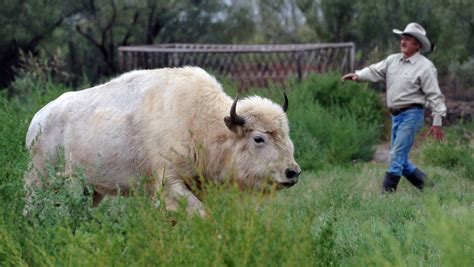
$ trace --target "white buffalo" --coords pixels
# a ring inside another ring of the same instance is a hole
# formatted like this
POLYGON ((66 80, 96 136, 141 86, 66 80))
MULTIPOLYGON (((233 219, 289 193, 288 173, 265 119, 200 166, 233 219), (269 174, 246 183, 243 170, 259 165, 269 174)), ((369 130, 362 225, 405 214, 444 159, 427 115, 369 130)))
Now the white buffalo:
POLYGON ((80 91, 65 93, 41 109, 33 118, 26 137, 26 144, 31 154, 33 167, 26 176, 26 187, 39 183, 39 176, 47 177, 46 165, 58 163, 58 153, 64 153, 67 170, 82 169, 94 191, 94 205, 98 204, 105 194, 125 193, 144 177, 148 177, 147 189, 153 197, 158 192, 162 192, 167 210, 176 210, 180 198, 186 198, 188 212, 205 215, 204 207, 194 191, 196 182, 211 181, 219 183, 231 180, 243 188, 253 188, 264 190, 273 187, 279 188, 293 186, 298 180, 300 168, 294 159, 294 148, 289 136, 288 120, 285 112, 288 104, 286 96, 283 107, 267 99, 256 96, 234 101, 224 93, 219 82, 202 69, 194 67, 131 71, 104 84, 80 91))

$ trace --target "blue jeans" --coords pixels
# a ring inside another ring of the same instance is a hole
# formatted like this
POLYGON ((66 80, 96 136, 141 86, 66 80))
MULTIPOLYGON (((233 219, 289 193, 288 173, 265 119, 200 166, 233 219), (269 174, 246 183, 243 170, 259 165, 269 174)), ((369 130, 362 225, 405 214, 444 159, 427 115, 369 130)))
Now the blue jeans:
POLYGON ((417 167, 407 158, 413 145, 417 132, 422 128, 424 120, 424 110, 421 108, 413 108, 392 117, 391 145, 390 152, 389 169, 386 171, 397 176, 405 176, 413 174, 417 167))

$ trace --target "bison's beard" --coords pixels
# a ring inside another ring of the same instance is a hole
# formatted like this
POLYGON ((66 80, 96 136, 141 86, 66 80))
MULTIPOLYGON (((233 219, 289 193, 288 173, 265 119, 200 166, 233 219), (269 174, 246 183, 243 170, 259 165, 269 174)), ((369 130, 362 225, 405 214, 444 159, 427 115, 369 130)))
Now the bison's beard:
POLYGON ((240 182, 240 186, 241 190, 248 191, 261 192, 259 193, 269 194, 276 191, 281 189, 285 187, 279 183, 271 176, 264 176, 262 177, 246 177, 245 179, 239 180, 240 182))

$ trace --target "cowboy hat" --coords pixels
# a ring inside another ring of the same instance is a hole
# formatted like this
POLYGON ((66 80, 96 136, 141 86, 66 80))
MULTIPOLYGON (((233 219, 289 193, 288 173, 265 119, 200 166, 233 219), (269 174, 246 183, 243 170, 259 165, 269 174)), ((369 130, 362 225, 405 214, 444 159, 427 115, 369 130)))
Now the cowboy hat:
POLYGON ((432 45, 429 39, 427 38, 425 29, 420 25, 420 24, 413 22, 407 25, 403 31, 401 31, 397 29, 393 29, 393 33, 400 35, 406 34, 412 36, 417 39, 420 43, 421 47, 420 51, 424 53, 431 52, 432 50, 432 45))

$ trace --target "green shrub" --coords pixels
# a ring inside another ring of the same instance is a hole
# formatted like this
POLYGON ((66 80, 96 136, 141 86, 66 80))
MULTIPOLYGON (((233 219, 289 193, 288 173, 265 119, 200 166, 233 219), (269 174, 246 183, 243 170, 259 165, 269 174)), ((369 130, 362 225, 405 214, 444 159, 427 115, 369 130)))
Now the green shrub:
MULTIPOLYGON (((28 156, 24 147, 24 139, 29 120, 27 115, 15 111, 16 108, 12 107, 5 97, 0 95, 0 145, 1 149, 0 156, 0 182, 0 201, 3 202, 8 203, 13 200, 21 199, 23 194, 21 178, 27 167, 28 156)), ((10 208, 18 209, 22 208, 14 205, 10 208)))
POLYGON ((312 106, 302 109, 295 110, 290 113, 290 122, 293 129, 298 130, 291 133, 295 144, 297 157, 302 156, 307 156, 303 160, 311 160, 320 159, 312 163, 308 162, 306 168, 319 169, 323 163, 335 164, 348 163, 357 160, 371 160, 374 149, 380 135, 379 130, 381 128, 373 124, 361 123, 351 114, 342 111, 332 112, 319 106, 316 102, 312 106), (310 155, 311 152, 317 152, 313 155, 310 155))
POLYGON ((379 140, 382 132, 383 118, 383 112, 379 97, 375 92, 369 91, 363 84, 341 84, 336 74, 313 76, 299 84, 295 85, 290 94, 290 102, 289 115, 292 138, 295 144, 297 159, 302 161, 303 168, 319 169, 323 163, 338 164, 360 160, 371 160, 375 146, 379 140))
POLYGON ((338 259, 335 252, 335 242, 334 223, 335 219, 333 214, 330 217, 321 222, 322 226, 319 234, 313 239, 312 248, 314 256, 317 261, 315 266, 337 266, 338 259))
POLYGON ((474 249, 474 217, 471 208, 463 207, 458 207, 455 216, 449 214, 440 207, 440 203, 433 199, 427 200, 428 216, 426 220, 426 224, 433 240, 433 244, 435 244, 439 251, 442 264, 442 266, 474 266, 474 258, 472 254, 474 249))
MULTIPOLYGON (((23 177, 28 168, 29 155, 25 147, 25 137, 30 121, 34 114, 39 109, 52 99, 66 90, 66 86, 51 86, 48 91, 34 91, 27 97, 22 97, 16 96, 8 98, 5 94, 0 94, 0 166, 0 232, 7 233, 12 236, 18 237, 26 234, 26 220, 22 215, 24 208, 25 191, 23 187, 23 177), (4 221, 5 226, 1 225, 4 221)), ((18 253, 11 250, 17 246, 13 243, 9 245, 7 240, 4 247, 0 246, 0 257, 2 253, 2 249, 7 249, 12 256, 18 253)), ((11 263, 16 262, 20 265, 17 259, 10 258, 6 261, 11 263)), ((25 246, 27 241, 19 239, 18 244, 25 246)), ((0 264, 2 266, 3 259, 0 258, 0 264)), ((1 237, 9 239, 8 235, 1 237)))
POLYGON ((350 82, 340 83, 340 75, 336 73, 330 73, 330 74, 310 76, 308 80, 304 82, 299 88, 303 87, 311 91, 310 96, 314 102, 318 103, 323 107, 335 111, 342 110, 348 112, 354 116, 358 122, 381 124, 383 120, 383 106, 379 95, 367 89, 367 85, 358 83, 350 82))
POLYGON ((474 71, 474 57, 470 56, 463 64, 455 61, 452 61, 449 66, 449 70, 450 74, 455 82, 455 88, 454 96, 461 99, 474 99, 474 78, 472 74, 474 71))
POLYGON ((25 53, 21 50, 19 59, 20 63, 19 67, 15 69, 16 73, 15 79, 10 86, 9 90, 12 95, 23 97, 29 97, 32 92, 45 90, 48 87, 69 83, 73 76, 65 70, 66 68, 64 56, 60 50, 57 50, 55 54, 50 57, 46 55, 44 51, 42 51, 36 56, 31 53, 25 53))
POLYGON ((416 265, 439 266, 472 266, 474 259, 472 256, 473 243, 472 238, 474 234, 474 216, 467 210, 470 208, 460 208, 455 216, 444 210, 434 199, 433 196, 429 196, 424 200, 425 206, 424 211, 425 215, 418 214, 416 221, 410 221, 404 222, 405 226, 398 225, 394 225, 394 229, 387 225, 379 222, 366 226, 364 238, 368 239, 361 247, 352 261, 352 265, 369 266, 409 266, 416 265), (400 233, 394 232, 395 228, 399 230, 404 229, 400 233))
POLYGON ((28 193, 31 197, 28 204, 28 216, 36 226, 55 225, 60 225, 69 228, 73 231, 84 221, 90 220, 90 212, 92 205, 92 189, 86 183, 86 177, 79 170, 74 173, 68 173, 65 169, 65 161, 63 156, 57 165, 48 167, 48 178, 40 177, 41 185, 32 185, 32 187, 27 189, 28 193))
MULTIPOLYGON (((474 184, 472 180, 464 179, 459 171, 463 173, 474 165, 463 161, 465 150, 472 147, 473 124, 446 128, 448 140, 439 153, 459 153, 451 163, 445 165, 433 163, 433 156, 420 159, 441 167, 426 165, 426 172, 436 177, 436 187, 420 193, 404 179, 395 195, 380 195, 380 184, 385 164, 346 164, 315 172, 305 171, 297 185, 289 189, 264 195, 258 193, 242 192, 235 188, 209 187, 203 202, 209 214, 208 218, 189 217, 182 209, 175 213, 168 213, 161 207, 157 209, 140 188, 130 197, 107 197, 96 209, 90 206, 90 195, 84 194, 84 176, 80 171, 64 176, 64 165, 50 166, 50 187, 36 189, 36 209, 29 218, 23 217, 23 174, 27 170, 28 154, 24 146, 24 138, 31 117, 43 105, 68 88, 52 86, 49 91, 33 93, 28 99, 0 99, 0 233, 0 266, 127 266, 144 265, 177 266, 396 266, 404 265, 451 266, 473 266, 472 252, 474 184)), ((310 86, 300 90, 301 83, 289 91, 290 101, 289 115, 298 161, 308 169, 355 158, 368 153, 363 150, 376 143, 380 128, 359 117, 344 105, 337 104, 325 106, 312 98, 315 88, 310 86)), ((265 90, 258 94, 267 94, 278 103, 282 102, 281 91, 265 90)), ((424 149, 433 149, 445 143, 424 142, 420 153, 434 154, 424 149)))
POLYGON ((474 138, 474 122, 469 123, 462 123, 446 129, 446 140, 442 142, 437 142, 430 139, 426 142, 423 143, 422 150, 422 158, 427 162, 433 165, 441 166, 448 169, 455 171, 469 179, 474 181, 474 147, 471 140, 474 138))
MULTIPOLYGON (((291 81, 289 90, 276 87, 253 89, 247 91, 242 95, 256 94, 273 99, 277 103, 283 103, 283 90, 287 91, 289 98, 289 105, 288 114, 290 126, 290 134, 295 146, 295 156, 297 161, 304 170, 312 169, 317 170, 328 164, 342 164, 360 160, 365 161, 372 159, 374 149, 382 134, 384 113, 382 104, 379 96, 376 92, 369 90, 365 84, 353 83, 340 83, 340 76, 336 73, 321 75, 314 75, 301 82, 291 81)), ((225 91, 236 92, 233 88, 225 91)))

